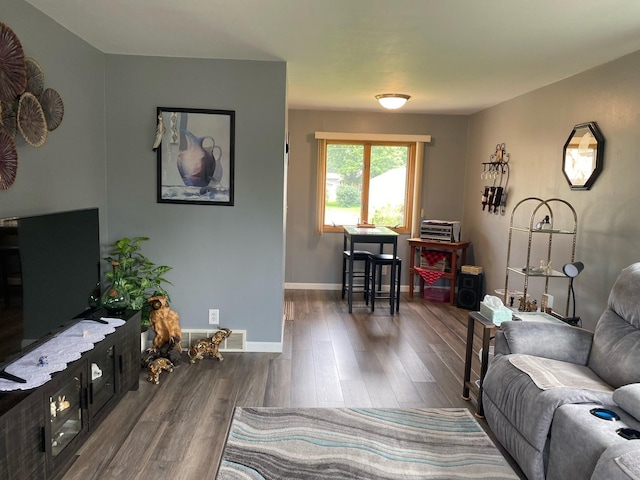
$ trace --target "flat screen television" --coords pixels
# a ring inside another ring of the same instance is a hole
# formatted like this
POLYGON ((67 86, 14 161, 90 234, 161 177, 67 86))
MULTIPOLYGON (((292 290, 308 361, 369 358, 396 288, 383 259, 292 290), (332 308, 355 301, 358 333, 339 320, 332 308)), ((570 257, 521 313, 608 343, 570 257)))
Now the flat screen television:
POLYGON ((25 217, 0 219, 0 368, 18 354, 29 349, 29 345, 50 333, 70 324, 76 319, 90 313, 87 299, 100 278, 100 246, 98 209, 93 208, 25 217))

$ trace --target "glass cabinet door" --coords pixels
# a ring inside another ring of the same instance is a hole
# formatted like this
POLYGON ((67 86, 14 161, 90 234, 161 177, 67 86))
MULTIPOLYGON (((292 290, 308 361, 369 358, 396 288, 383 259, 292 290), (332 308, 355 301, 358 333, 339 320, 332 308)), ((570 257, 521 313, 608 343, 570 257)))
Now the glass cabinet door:
POLYGON ((82 417, 82 385, 81 374, 73 376, 60 388, 48 397, 50 409, 49 415, 51 427, 50 430, 50 443, 52 456, 55 457, 61 453, 64 449, 81 431, 83 426, 82 417))
POLYGON ((115 361, 114 346, 112 345, 105 350, 91 356, 90 363, 89 398, 91 416, 93 417, 115 394, 115 361))

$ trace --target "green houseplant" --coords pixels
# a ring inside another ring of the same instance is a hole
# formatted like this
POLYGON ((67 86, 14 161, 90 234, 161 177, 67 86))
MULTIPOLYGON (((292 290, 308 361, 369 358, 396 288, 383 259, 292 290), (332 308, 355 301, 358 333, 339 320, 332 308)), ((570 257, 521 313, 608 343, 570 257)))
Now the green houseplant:
MULTIPOLYGON (((149 237, 125 237, 109 245, 110 251, 104 260, 110 263, 114 261, 119 262, 119 274, 126 290, 130 296, 130 308, 142 311, 142 326, 149 326, 150 307, 146 300, 152 296, 161 295, 166 296, 169 300, 169 296, 163 284, 172 284, 163 275, 172 268, 165 265, 156 265, 141 253, 141 244, 149 240, 149 237)), ((109 271, 104 275, 108 281, 113 282, 114 278, 114 271, 109 271)))

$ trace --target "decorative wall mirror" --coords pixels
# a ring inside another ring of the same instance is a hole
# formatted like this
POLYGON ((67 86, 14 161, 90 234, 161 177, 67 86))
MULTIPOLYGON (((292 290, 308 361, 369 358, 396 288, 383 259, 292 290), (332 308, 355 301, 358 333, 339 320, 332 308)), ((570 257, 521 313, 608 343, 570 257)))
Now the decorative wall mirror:
POLYGON ((595 122, 589 122, 576 125, 570 135, 564 146, 563 153, 563 173, 567 180, 572 190, 589 190, 602 170, 604 149, 604 138, 595 122))

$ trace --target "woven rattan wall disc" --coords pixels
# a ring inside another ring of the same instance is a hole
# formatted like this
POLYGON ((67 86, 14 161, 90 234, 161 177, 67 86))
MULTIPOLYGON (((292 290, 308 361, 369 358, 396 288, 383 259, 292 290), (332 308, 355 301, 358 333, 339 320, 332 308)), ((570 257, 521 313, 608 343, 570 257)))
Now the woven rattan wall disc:
POLYGON ((13 31, 6 25, 0 21, 0 101, 10 102, 24 92, 26 85, 26 77, 25 56, 20 41, 13 31))
POLYGON ((42 107, 46 121, 47 127, 49 131, 53 131, 61 124, 64 113, 64 105, 60 95, 59 95, 57 91, 51 88, 46 88, 40 98, 40 103, 42 107))
POLYGON ((12 138, 4 132, 0 132, 0 190, 5 190, 11 187, 15 180, 17 172, 17 150, 14 142, 12 138))
POLYGON ((0 102, 1 108, 0 127, 0 131, 3 131, 9 135, 14 140, 17 130, 17 122, 16 118, 17 114, 18 100, 10 103, 0 102))
POLYGON ((18 128, 27 143, 34 147, 39 147, 44 144, 47 137, 47 126, 43 110, 38 100, 33 94, 26 92, 20 98, 17 115, 17 122, 18 128))
POLYGON ((27 81, 25 91, 32 93, 36 96, 41 95, 44 89, 44 73, 40 65, 31 57, 25 57, 25 61, 27 81))

